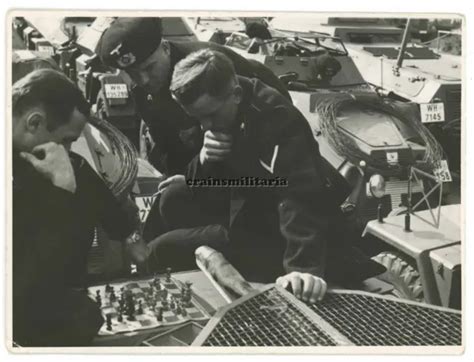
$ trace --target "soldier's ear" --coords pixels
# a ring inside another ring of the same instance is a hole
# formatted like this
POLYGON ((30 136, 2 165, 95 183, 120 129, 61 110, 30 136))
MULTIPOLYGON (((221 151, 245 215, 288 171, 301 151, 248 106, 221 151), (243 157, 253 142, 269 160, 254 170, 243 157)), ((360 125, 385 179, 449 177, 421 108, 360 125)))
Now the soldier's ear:
POLYGON ((40 128, 46 124, 46 118, 44 112, 37 110, 34 111, 28 114, 25 120, 25 127, 27 132, 32 133, 36 133, 40 128))
POLYGON ((170 53, 170 49, 169 42, 165 40, 162 40, 159 46, 164 54, 169 55, 170 53))
POLYGON ((238 85, 235 85, 233 92, 234 103, 236 104, 240 104, 242 100, 243 96, 243 91, 241 86, 237 84, 238 85))

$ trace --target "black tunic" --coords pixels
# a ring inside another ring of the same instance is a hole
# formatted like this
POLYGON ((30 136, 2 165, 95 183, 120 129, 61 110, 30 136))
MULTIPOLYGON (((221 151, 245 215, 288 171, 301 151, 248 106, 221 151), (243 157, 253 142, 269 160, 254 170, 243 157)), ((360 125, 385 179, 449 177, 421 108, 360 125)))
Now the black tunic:
POLYGON ((125 205, 117 200, 105 184, 83 158, 71 153, 72 162, 76 178, 77 189, 74 194, 56 187, 41 175, 27 162, 14 154, 13 162, 13 330, 14 341, 23 346, 46 345, 80 345, 86 343, 93 337, 103 322, 98 309, 84 293, 74 291, 80 284, 85 274, 87 257, 93 238, 93 228, 101 223, 114 240, 123 240, 134 231, 136 224, 134 217, 125 210, 125 205))

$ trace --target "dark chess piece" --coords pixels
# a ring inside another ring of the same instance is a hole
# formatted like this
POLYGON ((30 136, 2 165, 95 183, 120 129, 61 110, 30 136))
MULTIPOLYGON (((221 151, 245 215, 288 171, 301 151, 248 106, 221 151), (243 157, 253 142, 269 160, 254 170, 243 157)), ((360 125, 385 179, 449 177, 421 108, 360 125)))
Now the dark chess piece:
POLYGON ((176 306, 174 298, 172 298, 170 302, 170 307, 173 311, 174 310, 176 306))
POLYGON ((135 319, 135 306, 133 300, 134 299, 129 300, 127 303, 127 311, 126 309, 127 315, 127 319, 130 321, 134 321, 135 319))
POLYGON ((185 307, 182 307, 181 310, 181 314, 184 318, 185 317, 187 316, 187 312, 185 307))
POLYGON ((138 304, 137 314, 143 314, 143 311, 142 300, 140 300, 139 299, 138 304))
POLYGON ((112 292, 110 291, 114 288, 113 287, 112 288, 108 282, 105 287, 105 292, 107 293, 112 292))
POLYGON ((181 304, 177 304, 176 308, 175 313, 178 315, 182 314, 182 309, 181 304))
POLYGON ((110 293, 110 297, 109 297, 112 302, 116 301, 116 295, 114 289, 112 288, 110 293))
POLYGON ((166 269, 166 282, 169 283, 171 282, 171 273, 172 269, 169 267, 167 268, 166 269))
POLYGON ((117 317, 118 322, 122 322, 123 321, 123 317, 122 310, 119 311, 118 319, 117 317))
POLYGON ((156 314, 157 321, 161 322, 163 319, 163 310, 162 308, 158 308, 156 314))
POLYGON ((191 303, 190 304, 191 300, 191 295, 189 291, 187 291, 184 296, 182 300, 183 300, 184 305, 187 307, 189 307, 191 303))
POLYGON ((168 301, 169 300, 166 299, 162 300, 162 307, 164 311, 167 311, 168 309, 168 301))
POLYGON ((112 329, 112 316, 111 314, 107 314, 106 317, 106 325, 107 327, 105 328, 109 331, 113 330, 112 329))
POLYGON ((102 307, 102 302, 100 294, 97 294, 96 298, 96 302, 100 309, 101 305, 102 307))

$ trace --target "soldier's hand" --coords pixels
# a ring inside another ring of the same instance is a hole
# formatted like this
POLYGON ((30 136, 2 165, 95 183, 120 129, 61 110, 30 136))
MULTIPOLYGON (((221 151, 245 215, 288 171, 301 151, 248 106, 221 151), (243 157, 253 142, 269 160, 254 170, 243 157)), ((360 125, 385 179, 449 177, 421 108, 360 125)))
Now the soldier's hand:
POLYGON ((293 272, 281 277, 276 280, 276 284, 286 289, 287 288, 291 287, 293 294, 299 299, 313 304, 321 300, 324 296, 327 290, 327 284, 323 279, 308 273, 293 272))
POLYGON ((173 175, 160 182, 159 186, 158 187, 158 192, 161 193, 171 184, 174 183, 178 184, 179 183, 185 184, 185 176, 183 175, 173 175))
POLYGON ((151 252, 151 250, 140 235, 136 236, 135 235, 130 237, 126 239, 127 250, 128 254, 133 262, 138 265, 145 263, 149 256, 151 252))
POLYGON ((31 153, 21 151, 20 156, 31 164, 36 170, 47 178, 56 186, 73 193, 76 191, 76 179, 69 155, 64 146, 52 142, 51 142, 34 147, 31 153))
POLYGON ((200 160, 201 164, 208 162, 216 162, 221 161, 228 157, 231 151, 232 147, 232 135, 220 132, 214 132, 209 130, 205 132, 203 146, 200 152, 200 160))

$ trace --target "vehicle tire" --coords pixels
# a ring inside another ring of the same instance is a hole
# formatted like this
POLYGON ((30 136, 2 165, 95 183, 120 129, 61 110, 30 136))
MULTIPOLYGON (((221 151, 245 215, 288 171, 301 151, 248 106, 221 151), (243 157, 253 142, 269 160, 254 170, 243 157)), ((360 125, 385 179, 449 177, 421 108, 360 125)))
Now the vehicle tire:
POLYGON ((406 260, 407 258, 400 253, 388 251, 384 251, 373 257, 372 259, 386 267, 387 271, 376 278, 390 284, 394 287, 391 294, 396 297, 420 302, 424 301, 424 295, 420 273, 406 260))

